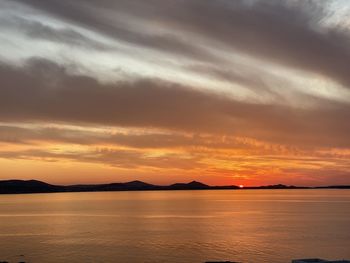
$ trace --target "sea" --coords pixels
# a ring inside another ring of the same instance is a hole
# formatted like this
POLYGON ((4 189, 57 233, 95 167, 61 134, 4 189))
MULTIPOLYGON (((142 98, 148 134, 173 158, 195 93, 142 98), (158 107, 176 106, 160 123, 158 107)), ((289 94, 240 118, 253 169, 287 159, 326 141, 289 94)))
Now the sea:
POLYGON ((49 262, 56 263, 60 262, 147 263, 202 263, 206 261, 233 261, 245 263, 286 263, 298 258, 350 259, 350 190, 322 189, 296 190, 225 190, 102 192, 0 195, 0 261, 41 263, 49 262))

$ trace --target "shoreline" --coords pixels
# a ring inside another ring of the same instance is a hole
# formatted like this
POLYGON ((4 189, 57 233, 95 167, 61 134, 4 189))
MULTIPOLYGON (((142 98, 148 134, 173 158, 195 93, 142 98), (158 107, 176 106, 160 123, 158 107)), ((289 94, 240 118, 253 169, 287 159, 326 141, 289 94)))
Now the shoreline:
POLYGON ((245 187, 233 185, 223 186, 210 186, 199 182, 193 181, 189 183, 177 183, 165 186, 149 184, 139 181, 134 181, 122 183, 75 185, 61 186, 63 185, 53 185, 43 182, 35 180, 5 180, 0 182, 0 195, 17 194, 63 193, 86 192, 123 192, 127 191, 131 192, 140 191, 192 191, 215 190, 238 190, 242 191, 247 190, 298 190, 337 189, 339 190, 350 189, 350 186, 346 185, 320 186, 313 187, 295 186, 289 186, 281 184, 274 185, 245 187))

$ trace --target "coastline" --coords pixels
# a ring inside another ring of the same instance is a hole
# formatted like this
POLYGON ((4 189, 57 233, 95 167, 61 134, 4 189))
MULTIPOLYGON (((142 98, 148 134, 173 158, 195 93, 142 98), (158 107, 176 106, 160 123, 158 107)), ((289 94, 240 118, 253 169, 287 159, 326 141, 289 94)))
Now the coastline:
POLYGON ((241 190, 239 191, 248 190, 289 190, 304 189, 308 190, 327 189, 350 189, 350 186, 346 185, 330 186, 318 186, 314 187, 296 186, 289 186, 281 184, 274 185, 260 186, 240 187, 235 185, 221 186, 212 186, 204 184, 200 182, 193 181, 189 183, 177 183, 163 186, 161 185, 154 185, 139 181, 134 181, 122 183, 75 185, 70 185, 66 186, 62 185, 54 185, 35 180, 7 180, 3 181, 0 181, 0 194, 23 194, 46 193, 90 192, 138 191, 163 191, 206 190, 241 190))

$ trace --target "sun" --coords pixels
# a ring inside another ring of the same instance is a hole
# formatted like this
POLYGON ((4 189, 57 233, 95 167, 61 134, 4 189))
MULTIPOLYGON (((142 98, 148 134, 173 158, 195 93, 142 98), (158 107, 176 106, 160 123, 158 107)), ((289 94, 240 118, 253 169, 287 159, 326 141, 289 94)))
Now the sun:
POLYGON ((239 185, 239 189, 240 187, 241 189, 244 188, 244 185, 239 185))

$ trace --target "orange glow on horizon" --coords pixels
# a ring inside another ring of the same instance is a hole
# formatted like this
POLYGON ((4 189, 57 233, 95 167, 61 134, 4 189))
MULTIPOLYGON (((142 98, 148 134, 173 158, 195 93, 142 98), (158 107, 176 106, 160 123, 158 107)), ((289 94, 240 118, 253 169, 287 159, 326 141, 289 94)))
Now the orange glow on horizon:
MULTIPOLYGON (((316 151, 307 151, 250 139, 238 138, 226 136, 223 141, 222 136, 208 135, 194 135, 165 132, 140 131, 135 135, 132 130, 127 130, 119 137, 115 133, 112 138, 109 131, 91 131, 91 135, 81 134, 82 138, 70 137, 69 133, 73 129, 65 130, 62 126, 64 136, 56 137, 49 133, 48 138, 39 136, 29 137, 27 141, 10 141, 1 143, 0 152, 0 163, 1 171, 0 180, 9 179, 35 179, 55 184, 76 184, 122 182, 140 180, 148 183, 165 185, 180 182, 198 181, 211 185, 236 185, 240 188, 255 186, 275 184, 281 184, 303 186, 313 186, 331 184, 346 184, 346 178, 331 178, 323 177, 317 178, 317 173, 329 167, 336 167, 349 159, 349 149, 320 149, 316 151)), ((81 131, 77 129, 73 131, 77 133, 81 131)), ((36 134, 41 134, 39 129, 36 134)))

